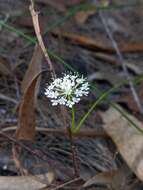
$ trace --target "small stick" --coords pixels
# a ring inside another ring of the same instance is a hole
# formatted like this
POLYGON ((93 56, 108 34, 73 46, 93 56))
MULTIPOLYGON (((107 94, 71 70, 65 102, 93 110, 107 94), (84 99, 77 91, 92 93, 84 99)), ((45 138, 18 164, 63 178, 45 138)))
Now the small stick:
MULTIPOLYGON (((102 129, 97 129, 85 128, 87 129, 82 129, 77 133, 71 134, 75 137, 81 137, 85 138, 87 137, 92 138, 96 138, 100 137, 105 138, 109 138, 109 137, 106 132, 102 129)), ((67 128, 65 131, 65 128, 59 128, 61 129, 57 128, 53 129, 44 127, 37 127, 36 130, 38 132, 42 132, 50 134, 60 135, 64 135, 66 136, 68 135, 67 130, 67 128)), ((4 125, 2 126, 1 127, 0 133, 1 132, 12 132, 16 130, 17 128, 17 126, 14 126, 4 125)))
MULTIPOLYGON (((53 189, 50 190, 57 190, 62 188, 73 183, 78 181, 82 179, 79 177, 76 178, 65 183, 60 185, 53 189)), ((48 189, 47 188, 47 190, 48 190, 48 189)))

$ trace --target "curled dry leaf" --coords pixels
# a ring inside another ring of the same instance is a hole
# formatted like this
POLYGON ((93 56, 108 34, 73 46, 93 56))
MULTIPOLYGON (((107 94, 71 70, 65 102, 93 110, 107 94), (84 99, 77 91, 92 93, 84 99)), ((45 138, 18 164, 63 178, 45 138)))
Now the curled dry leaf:
POLYGON ((22 89, 23 95, 20 106, 19 111, 18 123, 18 127, 16 131, 16 135, 17 139, 30 140, 31 140, 34 138, 35 132, 35 107, 37 95, 39 87, 39 76, 42 71, 41 72, 41 67, 43 58, 43 54, 40 47, 36 45, 35 50, 32 59, 24 78, 22 84, 22 89))
MULTIPOLYGON (((103 127, 107 133, 112 139, 113 141, 116 145, 118 150, 132 171, 136 174, 139 179, 143 181, 143 134, 137 129, 133 126, 131 124, 126 118, 122 116, 122 114, 113 108, 109 108, 106 112, 102 112, 101 115, 103 119, 104 123, 103 127)), ((138 119, 131 115, 127 114, 129 119, 132 121, 141 129, 143 125, 142 124, 138 119)), ((117 107, 124 113, 125 112, 121 107, 117 107)))

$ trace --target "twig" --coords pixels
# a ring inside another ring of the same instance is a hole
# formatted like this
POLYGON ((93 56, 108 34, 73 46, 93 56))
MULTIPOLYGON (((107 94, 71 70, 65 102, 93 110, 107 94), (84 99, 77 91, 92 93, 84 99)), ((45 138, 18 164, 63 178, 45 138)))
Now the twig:
POLYGON ((125 75, 128 81, 130 88, 131 91, 135 101, 141 113, 143 114, 143 108, 142 106, 139 98, 133 83, 128 71, 128 70, 123 57, 120 51, 117 43, 114 38, 112 33, 108 25, 108 23, 104 16, 102 12, 99 12, 100 17, 103 24, 105 28, 107 34, 112 43, 113 47, 114 48, 119 59, 119 61, 121 65, 125 75))
POLYGON ((15 104, 19 103, 17 102, 19 101, 6 95, 0 93, 0 99, 4 99, 5 100, 13 103, 15 104))
MULTIPOLYGON (((73 133, 73 136, 76 137, 83 137, 83 138, 87 137, 94 138, 98 137, 109 138, 109 137, 106 132, 102 129, 95 129, 85 128, 87 129, 82 129, 77 133, 73 133)), ((44 132, 50 134, 60 135, 64 135, 67 136, 68 134, 66 129, 65 131, 65 128, 52 129, 44 127, 45 128, 41 127, 37 127, 36 130, 38 132, 44 132)), ((3 132, 10 132, 15 131, 17 127, 15 126, 6 126, 6 125, 2 127, 1 130, 3 132)))
MULTIPOLYGON (((52 190, 57 190, 65 187, 66 186, 78 181, 82 179, 79 177, 76 178, 67 182, 56 187, 51 189, 52 190)), ((42 190, 49 190, 46 188, 41 188, 43 189, 39 189, 42 190)))
POLYGON ((39 23, 38 14, 34 9, 34 5, 33 0, 31 0, 31 5, 29 7, 31 13, 33 24, 35 31, 38 41, 39 45, 41 48, 44 54, 46 60, 49 66, 50 71, 53 78, 57 77, 56 76, 54 68, 52 63, 46 50, 41 34, 40 29, 39 23))

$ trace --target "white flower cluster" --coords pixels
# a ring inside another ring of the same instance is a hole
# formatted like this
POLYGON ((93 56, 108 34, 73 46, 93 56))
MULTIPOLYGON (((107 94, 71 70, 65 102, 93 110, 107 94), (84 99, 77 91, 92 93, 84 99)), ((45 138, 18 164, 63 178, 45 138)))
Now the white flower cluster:
POLYGON ((53 106, 58 105, 58 104, 67 106, 71 108, 76 103, 78 103, 83 95, 87 96, 89 92, 89 85, 85 78, 81 77, 80 77, 77 75, 66 74, 61 78, 57 78, 46 88, 45 95, 49 98, 51 98, 51 101, 53 106))

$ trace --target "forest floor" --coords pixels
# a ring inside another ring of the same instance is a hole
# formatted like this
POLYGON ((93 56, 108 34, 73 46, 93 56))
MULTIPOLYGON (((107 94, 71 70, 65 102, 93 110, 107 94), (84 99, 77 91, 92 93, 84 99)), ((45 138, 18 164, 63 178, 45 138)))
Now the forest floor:
MULTIPOLYGON (((82 117, 95 102, 95 108, 90 114, 84 123, 79 134, 73 138, 76 153, 79 172, 79 176, 75 178, 71 147, 69 139, 64 127, 63 114, 61 108, 52 106, 49 100, 44 96, 45 88, 50 80, 50 74, 47 62, 40 50, 36 47, 37 41, 29 9, 30 1, 26 0, 0 0, 0 130, 0 190, 8 189, 11 190, 61 189, 106 190, 142 190, 143 188, 143 166, 137 164, 141 163, 143 155, 140 146, 143 141, 142 136, 133 138, 135 128, 142 133, 142 129, 138 125, 142 126, 143 116, 143 32, 143 2, 141 1, 94 0, 90 1, 76 0, 35 0, 35 8, 38 12, 41 33, 57 76, 70 72, 78 72, 86 77, 91 85, 91 91, 88 97, 84 98, 76 107, 76 122, 82 117), (132 163, 132 158, 136 158, 135 163, 132 163), (37 84, 33 87, 35 79, 37 84), (35 103, 36 94, 38 96, 35 103), (131 123, 134 127, 130 128, 131 123), (123 113, 127 113, 128 117, 123 113)), ((66 109, 66 119, 70 126, 71 119, 70 114, 70 109, 66 109)))

